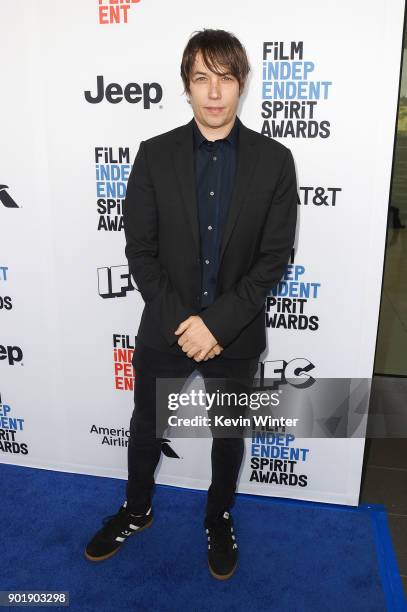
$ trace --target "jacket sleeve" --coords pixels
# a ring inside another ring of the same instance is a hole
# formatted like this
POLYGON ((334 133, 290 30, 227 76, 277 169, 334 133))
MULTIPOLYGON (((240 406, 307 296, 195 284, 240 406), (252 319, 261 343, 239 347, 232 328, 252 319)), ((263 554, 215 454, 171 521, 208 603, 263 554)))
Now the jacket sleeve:
POLYGON ((175 344, 179 338, 173 333, 181 322, 195 312, 185 306, 171 284, 167 272, 158 259, 158 221, 154 189, 148 167, 144 143, 142 140, 129 177, 123 211, 124 227, 126 242, 125 253, 129 263, 129 269, 145 302, 155 319, 156 323, 169 345, 175 344))
POLYGON ((214 303, 199 315, 218 342, 223 348, 232 342, 263 308, 266 297, 281 278, 286 268, 295 238, 297 214, 297 187, 294 160, 291 152, 288 148, 282 168, 272 199, 262 234, 257 259, 249 271, 228 291, 218 296, 214 303))

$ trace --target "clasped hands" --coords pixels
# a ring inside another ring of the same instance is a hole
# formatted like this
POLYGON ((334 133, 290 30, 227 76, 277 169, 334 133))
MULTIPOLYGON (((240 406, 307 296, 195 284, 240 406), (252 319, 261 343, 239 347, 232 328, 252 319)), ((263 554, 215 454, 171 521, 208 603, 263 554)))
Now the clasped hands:
POLYGON ((223 348, 219 345, 217 341, 203 321, 198 315, 192 315, 180 323, 174 333, 180 336, 177 343, 188 356, 198 362, 207 360, 219 355, 223 348))

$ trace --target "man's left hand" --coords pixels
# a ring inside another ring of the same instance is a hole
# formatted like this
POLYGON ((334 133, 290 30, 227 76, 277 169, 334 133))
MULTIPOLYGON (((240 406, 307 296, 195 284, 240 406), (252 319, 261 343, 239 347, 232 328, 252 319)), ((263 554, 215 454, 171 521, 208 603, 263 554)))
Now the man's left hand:
POLYGON ((198 315, 192 315, 180 323, 180 324, 174 333, 179 336, 178 343, 189 358, 193 357, 197 362, 201 361, 212 348, 217 344, 217 340, 212 334, 203 321, 198 315))

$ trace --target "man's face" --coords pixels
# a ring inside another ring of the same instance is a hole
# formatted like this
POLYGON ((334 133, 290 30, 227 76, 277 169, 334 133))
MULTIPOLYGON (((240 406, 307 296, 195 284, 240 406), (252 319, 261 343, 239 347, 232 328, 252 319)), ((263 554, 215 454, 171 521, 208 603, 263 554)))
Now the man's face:
POLYGON ((195 58, 195 62, 190 75, 190 92, 189 96, 194 115, 198 122, 208 128, 220 128, 234 121, 240 96, 239 91, 239 83, 237 79, 225 69, 225 74, 221 76, 208 69, 203 62, 202 56, 200 51, 198 51, 195 58))

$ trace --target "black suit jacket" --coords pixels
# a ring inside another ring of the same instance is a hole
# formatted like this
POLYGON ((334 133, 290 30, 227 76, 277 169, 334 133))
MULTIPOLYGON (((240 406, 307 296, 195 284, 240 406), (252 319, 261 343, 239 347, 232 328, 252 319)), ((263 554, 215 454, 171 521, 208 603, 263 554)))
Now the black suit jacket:
POLYGON ((125 250, 130 271, 145 302, 137 337, 147 345, 165 352, 184 355, 174 332, 181 320, 198 313, 224 350, 219 357, 246 358, 258 356, 266 347, 265 298, 283 275, 294 243, 297 212, 297 189, 294 161, 290 150, 276 141, 248 128, 240 121, 236 178, 221 245, 216 301, 204 310, 200 309, 201 278, 199 225, 194 170, 192 120, 184 125, 141 142, 129 177, 124 207, 125 250))

